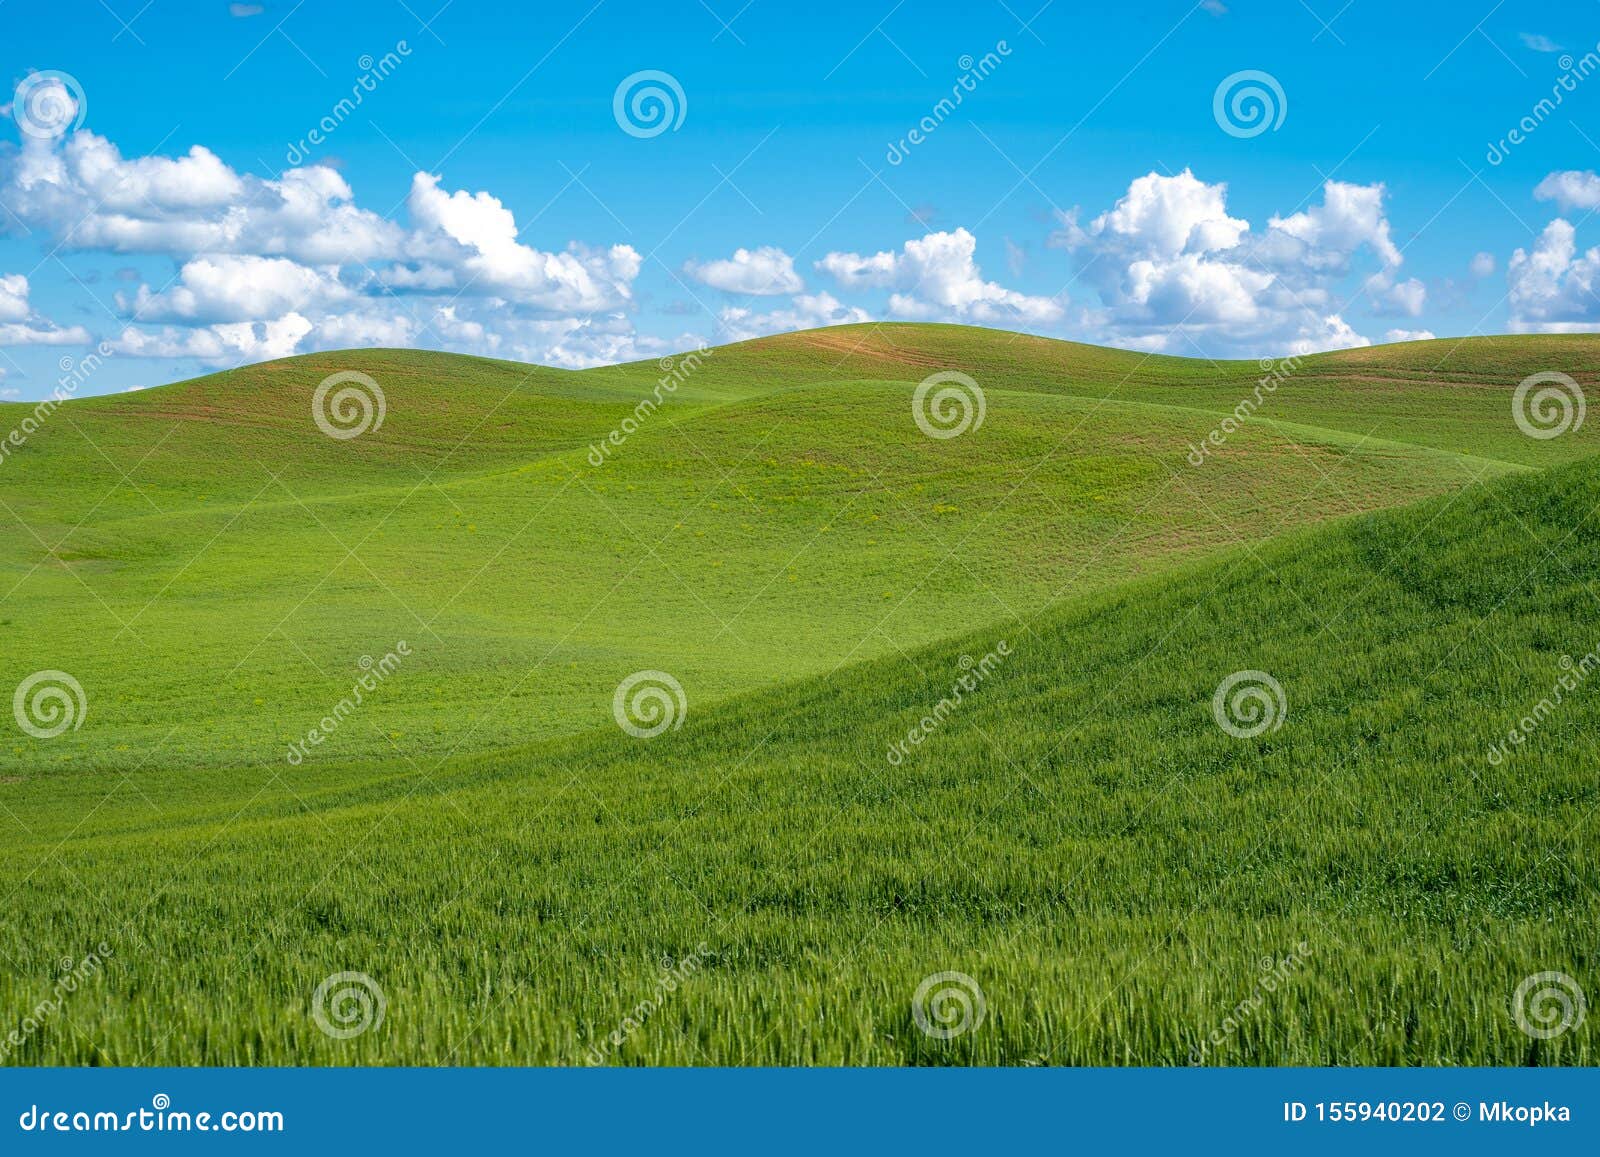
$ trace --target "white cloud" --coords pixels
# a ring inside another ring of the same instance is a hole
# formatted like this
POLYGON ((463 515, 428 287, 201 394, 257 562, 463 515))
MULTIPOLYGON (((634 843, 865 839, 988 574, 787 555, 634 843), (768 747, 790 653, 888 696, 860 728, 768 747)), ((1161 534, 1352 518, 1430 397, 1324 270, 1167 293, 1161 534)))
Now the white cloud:
POLYGON ((794 297, 789 308, 760 313, 744 308, 731 307, 723 309, 718 316, 720 336, 727 341, 740 341, 778 332, 843 324, 868 323, 873 319, 864 309, 844 304, 827 292, 811 295, 799 295, 794 297))
MULTIPOLYGON (((409 224, 392 222, 358 206, 344 177, 324 165, 290 170, 272 181, 236 171, 199 144, 177 157, 124 157, 111 141, 81 130, 59 139, 25 138, 20 148, 0 153, 0 199, 21 223, 66 249, 169 255, 178 265, 170 285, 117 294, 117 305, 132 318, 113 344, 135 356, 194 358, 216 365, 339 345, 433 345, 581 365, 649 346, 627 320, 642 259, 629 245, 593 248, 575 241, 553 253, 522 243, 512 210, 486 191, 445 190, 435 174, 416 173, 407 202, 409 224)), ((55 328, 29 314, 10 279, 0 293, 0 341, 87 341, 84 330, 55 328)))
POLYGON ((889 312, 897 317, 915 320, 948 320, 995 324, 1044 324, 1058 321, 1064 314, 1063 305, 1056 299, 1026 295, 984 280, 974 259, 976 239, 967 229, 961 227, 951 232, 937 232, 906 242, 899 252, 884 251, 869 256, 833 251, 814 264, 846 288, 888 288, 896 290, 888 299, 889 312))
POLYGON ((1557 53, 1562 51, 1562 46, 1544 34, 1523 32, 1518 35, 1525 46, 1532 50, 1543 53, 1557 53))
POLYGON ((545 252, 520 243, 513 213, 488 192, 443 191, 435 174, 415 174, 407 205, 415 230, 406 245, 416 264, 392 268, 384 279, 395 288, 442 290, 501 295, 519 304, 556 312, 595 311, 618 308, 632 301, 631 284, 641 268, 641 256, 628 244, 596 250, 573 242, 564 253, 545 252))
POLYGON ((1492 275, 1496 268, 1496 260, 1493 254, 1480 250, 1471 260, 1469 270, 1473 277, 1483 279, 1492 275))
POLYGON ((1360 282, 1376 311, 1414 316, 1421 313, 1427 294, 1420 280, 1396 278, 1402 260, 1384 211, 1385 186, 1326 181, 1320 203, 1287 216, 1272 216, 1263 232, 1254 234, 1248 221, 1228 214, 1226 183, 1208 184, 1186 170, 1172 177, 1154 173, 1135 179, 1114 206, 1080 226, 1078 210, 1063 214, 1050 244, 1073 253, 1079 279, 1095 288, 1103 307, 1085 312, 1084 323, 1097 338, 1144 349, 1189 353, 1268 354, 1369 344, 1343 318, 1337 289, 1363 253, 1380 268, 1360 282))
POLYGON ((111 142, 86 131, 74 134, 65 145, 66 162, 74 179, 102 211, 137 213, 146 208, 170 210, 201 210, 221 208, 237 203, 245 193, 245 181, 210 151, 199 145, 192 146, 187 155, 176 158, 152 156, 124 160, 111 142))
POLYGON ((279 317, 292 311, 326 309, 349 302, 355 292, 339 282, 336 268, 313 269, 283 258, 270 258, 251 255, 217 255, 197 258, 182 265, 177 285, 156 294, 144 285, 131 297, 122 293, 116 294, 118 306, 141 321, 234 322, 279 317))
POLYGON ((202 254, 280 255, 308 263, 382 261, 399 255, 405 231, 355 204, 348 184, 334 170, 321 166, 290 170, 274 181, 237 173, 200 145, 184 156, 124 159, 113 143, 82 130, 64 139, 25 138, 21 149, 0 167, 0 198, 21 222, 51 234, 64 248, 164 254, 181 259, 202 254))
POLYGON ((1347 269, 1351 255, 1362 246, 1370 248, 1387 268, 1401 264, 1401 255, 1392 242, 1389 225, 1383 210, 1385 187, 1381 184, 1362 186, 1344 182, 1328 181, 1323 185, 1324 203, 1285 218, 1274 217, 1268 220, 1269 233, 1280 233, 1302 243, 1304 249, 1296 258, 1314 269, 1342 272, 1347 269))
POLYGON ((1168 260, 1184 254, 1198 254, 1234 247, 1249 228, 1249 222, 1226 215, 1226 183, 1207 185, 1187 170, 1171 178, 1152 173, 1132 181, 1126 194, 1112 208, 1093 219, 1088 232, 1124 257, 1168 260))
POLYGON ((1421 315, 1426 301, 1426 288, 1420 280, 1412 278, 1397 282, 1389 271, 1384 271, 1367 278, 1366 286, 1374 313, 1378 316, 1395 316, 1416 317, 1421 315))
POLYGON ((1600 277, 1600 248, 1592 248, 1579 255, 1576 248, 1574 227, 1563 218, 1551 220, 1529 251, 1518 247, 1507 266, 1510 306, 1510 324, 1513 332, 1585 332, 1600 329, 1600 298, 1595 294, 1600 277))
POLYGON ((19 274, 0 274, 0 347, 36 344, 56 345, 88 343, 91 339, 87 331, 80 326, 62 327, 36 313, 29 303, 30 285, 26 276, 19 274))
POLYGON ((800 293, 804 288, 804 282, 794 268, 793 258, 780 248, 765 246, 753 249, 737 248, 731 258, 700 263, 691 260, 685 263, 684 270, 694 279, 713 288, 735 294, 764 296, 800 293))
POLYGON ((1423 330, 1389 329, 1384 336, 1384 341, 1390 343, 1415 341, 1434 340, 1436 335, 1430 331, 1423 330))
POLYGON ((298 313, 292 312, 281 317, 266 321, 217 324, 194 328, 166 326, 156 331, 129 327, 110 343, 114 351, 128 356, 167 358, 195 358, 210 364, 258 361, 286 357, 296 353, 302 339, 313 331, 313 323, 298 313))
POLYGON ((1534 188, 1534 197, 1539 200, 1554 200, 1561 212, 1570 212, 1575 209, 1591 210, 1600 207, 1600 177, 1593 171, 1568 170, 1551 172, 1534 188))
POLYGON ((0 322, 19 322, 27 319, 31 312, 28 300, 29 292, 29 283, 26 277, 20 274, 0 275, 0 322))
MULTIPOLYGON (((414 315, 393 310, 386 302, 375 307, 341 310, 322 317, 308 338, 309 344, 318 349, 387 348, 408 348, 417 344, 420 326, 414 315)), ((487 354, 494 352, 493 345, 486 341, 478 344, 472 352, 487 354)))

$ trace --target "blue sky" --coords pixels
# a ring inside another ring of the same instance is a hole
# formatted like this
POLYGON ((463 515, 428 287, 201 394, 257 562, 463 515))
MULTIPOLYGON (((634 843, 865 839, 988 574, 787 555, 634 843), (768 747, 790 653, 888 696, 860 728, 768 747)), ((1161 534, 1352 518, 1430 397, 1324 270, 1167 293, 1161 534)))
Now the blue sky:
POLYGON ((1600 6, 1219 1, 1084 7, 1030 0, 785 5, 769 0, 501 5, 433 0, 248 5, 131 0, 46 5, 0 2, 0 48, 8 103, 0 139, 0 394, 25 401, 55 390, 63 362, 102 342, 108 354, 79 393, 109 393, 293 352, 363 345, 415 345, 576 366, 647 357, 780 329, 856 320, 953 320, 1194 356, 1254 356, 1429 335, 1600 328, 1600 219, 1600 6), (642 83, 667 94, 671 126, 631 117, 627 96, 642 83), (1252 101, 1229 111, 1241 85, 1266 96, 1267 125, 1252 101))

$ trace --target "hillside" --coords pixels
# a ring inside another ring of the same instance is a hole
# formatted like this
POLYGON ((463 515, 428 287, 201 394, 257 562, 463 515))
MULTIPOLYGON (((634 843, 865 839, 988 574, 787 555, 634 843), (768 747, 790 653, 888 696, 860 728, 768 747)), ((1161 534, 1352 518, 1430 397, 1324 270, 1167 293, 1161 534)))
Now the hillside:
MULTIPOLYGON (((1199 467, 1190 452, 1259 386, 1262 366, 1158 357, 962 327, 896 325, 811 331, 720 348, 691 363, 660 408, 596 467, 594 451, 672 371, 655 362, 576 373, 444 354, 373 350, 309 355, 128 395, 71 401, 1 466, 0 676, 14 684, 35 670, 67 670, 84 685, 93 723, 42 746, 22 736, 0 740, 0 774, 28 779, 76 769, 282 767, 288 745, 348 693, 362 661, 408 643, 406 666, 312 762, 378 758, 428 769, 450 752, 486 750, 606 726, 617 682, 636 670, 670 668, 697 710, 730 696, 912 650, 985 624, 1024 625, 1041 608, 1332 519, 1457 491, 1467 484, 1592 453, 1594 425, 1546 442, 1525 437, 1510 419, 1509 393, 1521 376, 1558 365, 1582 380, 1600 379, 1600 348, 1588 337, 1539 337, 1420 343, 1287 362, 1265 405, 1199 467), (924 437, 911 417, 915 384, 938 368, 971 374, 985 393, 985 421, 955 439, 924 437), (325 436, 312 421, 313 393, 326 376, 347 370, 369 374, 385 392, 384 422, 350 441, 325 436)), ((27 411, 0 405, 0 427, 27 411)))
POLYGON ((0 855, 15 920, 0 930, 0 1008, 30 1008, 55 961, 107 941, 116 961, 17 1054, 16 1063, 581 1063, 646 1000, 657 1001, 607 1063, 1503 1064, 1600 1062, 1592 1027, 1539 1041, 1518 1030, 1507 1007, 1520 979, 1546 970, 1593 978, 1600 875, 1594 852, 1600 698, 1583 680, 1599 660, 1600 606, 1590 578, 1600 561, 1600 470, 1591 459, 1244 547, 949 640, 689 711, 682 727, 642 742, 609 727, 422 769, 394 762, 227 776, 162 768, 30 778, 2 789, 16 830, 0 855), (317 983, 341 969, 366 973, 387 998, 383 1023, 349 1041, 319 1033, 305 1010, 317 983), (917 1031, 910 1008, 920 982, 945 970, 967 974, 983 991, 985 1022, 948 1042, 917 1031), (1211 697, 1232 672, 1265 671, 1283 690, 1261 734, 1239 738, 1217 725, 1211 697), (1505 759, 1487 754, 1565 676, 1576 684, 1505 759), (972 671, 977 685, 896 761, 890 748, 972 671), (685 978, 663 996, 663 959, 685 978))

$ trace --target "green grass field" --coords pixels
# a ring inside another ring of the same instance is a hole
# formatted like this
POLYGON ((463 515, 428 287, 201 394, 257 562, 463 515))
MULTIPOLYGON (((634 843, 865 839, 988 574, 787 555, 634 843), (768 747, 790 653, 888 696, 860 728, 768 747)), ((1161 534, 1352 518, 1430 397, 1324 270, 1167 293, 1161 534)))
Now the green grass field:
MULTIPOLYGON (((1517 1028, 1512 996, 1526 976, 1559 971, 1598 992, 1595 746, 1600 713, 1581 658, 1600 647, 1600 438, 1593 426, 1533 439, 1512 420, 1512 389, 1540 370, 1600 382, 1600 340, 1566 335, 1413 343, 1286 362, 1262 406, 1197 467, 1190 452, 1258 387, 1263 366, 1156 357, 964 327, 892 325, 786 335, 711 351, 599 466, 592 452, 667 372, 655 362, 574 373, 431 353, 359 351, 296 358, 126 396, 69 402, 0 468, 0 687, 59 669, 84 688, 82 726, 46 740, 9 726, 0 742, 0 880, 15 918, 0 928, 0 1009, 17 1032, 13 1064, 793 1064, 1594 1064, 1593 1023, 1541 1040, 1517 1028), (312 420, 312 391, 341 369, 370 374, 386 396, 383 425, 349 441, 325 437, 312 420), (984 392, 984 422, 950 439, 926 437, 912 417, 915 384, 942 369, 970 374, 984 392), (638 670, 667 671, 684 689, 677 727, 636 739, 612 717, 618 682, 638 670), (1236 671, 1266 672, 1283 689, 1276 729, 1237 738, 1213 717, 1217 685, 1236 671), (917 1026, 918 985, 946 971, 981 989, 982 1018, 949 1040, 917 1026), (339 972, 364 973, 385 1015, 348 1040, 318 1027, 317 986, 339 972), (410 653, 326 739, 292 764, 285 755, 401 639, 410 653), (104 944, 111 954, 43 1023, 28 1024, 62 968, 104 944), (1487 753, 1565 677, 1575 684, 1501 761, 1487 753)), ((0 433, 30 409, 0 406, 0 433)))

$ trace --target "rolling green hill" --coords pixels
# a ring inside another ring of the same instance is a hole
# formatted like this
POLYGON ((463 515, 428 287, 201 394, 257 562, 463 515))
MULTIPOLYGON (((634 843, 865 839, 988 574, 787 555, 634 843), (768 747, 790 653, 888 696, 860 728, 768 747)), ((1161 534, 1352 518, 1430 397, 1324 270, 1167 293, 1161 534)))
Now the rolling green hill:
MULTIPOLYGON (((39 775, 55 767, 123 768, 139 752, 175 767, 270 765, 349 688, 361 660, 409 643, 408 671, 315 758, 436 758, 604 725, 616 682, 637 669, 670 666, 696 704, 914 647, 990 622, 1016 621, 1046 605, 1313 522, 1453 491, 1470 481, 1577 456, 1591 446, 1592 427, 1546 442, 1524 437, 1510 420, 1509 387, 1533 368, 1561 364, 1580 377, 1600 369, 1584 338, 1499 339, 1396 347, 1387 362, 1360 351, 1290 363, 1263 407, 1198 468, 1188 455, 1263 379, 1256 363, 1194 363, 955 326, 847 327, 745 343, 705 355, 633 436, 592 466, 593 446, 626 421, 666 373, 655 363, 575 373, 438 354, 368 350, 297 358, 130 395, 70 402, 0 466, 0 675, 13 682, 38 669, 67 670, 85 686, 95 723, 48 746, 0 739, 0 774, 39 775), (954 439, 926 438, 911 419, 913 385, 937 368, 969 372, 985 392, 984 424, 954 439), (312 392, 328 374, 353 369, 373 376, 386 396, 383 425, 345 442, 324 436, 312 422, 312 392)), ((21 421, 25 406, 0 407, 0 427, 21 421)))
POLYGON ((1562 337, 1427 343, 1304 359, 1208 461, 1186 456, 1261 379, 1255 363, 1199 364, 953 327, 889 326, 794 335, 719 349, 598 468, 587 455, 664 373, 655 363, 572 374, 432 355, 366 351, 295 359, 132 396, 70 404, 0 472, 0 510, 30 529, 4 539, 3 671, 9 685, 46 666, 74 673, 89 701, 82 729, 2 749, 0 880, 19 919, 0 928, 0 1006, 20 1026, 61 967, 104 944, 107 963, 7 1056, 11 1063, 547 1063, 1596 1064, 1592 1023, 1545 1041, 1519 1031, 1509 1007, 1525 976, 1597 977, 1594 753, 1600 486, 1590 427, 1536 440, 1512 422, 1510 391, 1527 374, 1556 367, 1585 383, 1600 377, 1600 342, 1562 337), (309 398, 324 375, 357 367, 383 384, 383 426, 344 443, 316 432, 309 398), (943 368, 971 374, 986 394, 984 424, 950 440, 924 437, 911 417, 914 384, 943 368), (677 727, 637 739, 612 722, 618 680, 645 668, 671 672, 686 692, 677 727), (402 637, 413 651, 324 746, 293 767, 282 751, 402 637), (920 1032, 912 1011, 920 984, 954 971, 982 990, 983 1020, 949 1041, 920 1032), (317 986, 340 972, 362 972, 385 1002, 382 1022, 347 1040, 317 1028, 317 986), (1258 735, 1245 705, 1212 707, 1221 683, 1282 689, 1258 735))

